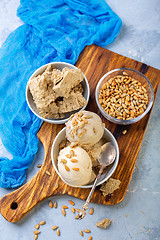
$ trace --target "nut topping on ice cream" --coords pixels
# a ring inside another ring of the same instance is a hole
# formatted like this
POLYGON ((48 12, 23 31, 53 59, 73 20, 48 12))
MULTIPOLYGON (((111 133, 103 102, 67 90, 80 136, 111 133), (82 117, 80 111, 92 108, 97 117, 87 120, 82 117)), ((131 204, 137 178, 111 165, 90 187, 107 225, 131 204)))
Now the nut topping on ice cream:
POLYGON ((99 116, 96 114, 92 112, 86 111, 81 111, 71 116, 69 120, 66 124, 66 133, 67 139, 71 142, 78 142, 79 145, 87 148, 88 147, 92 146, 96 143, 102 138, 104 131, 104 127, 102 122, 99 116))

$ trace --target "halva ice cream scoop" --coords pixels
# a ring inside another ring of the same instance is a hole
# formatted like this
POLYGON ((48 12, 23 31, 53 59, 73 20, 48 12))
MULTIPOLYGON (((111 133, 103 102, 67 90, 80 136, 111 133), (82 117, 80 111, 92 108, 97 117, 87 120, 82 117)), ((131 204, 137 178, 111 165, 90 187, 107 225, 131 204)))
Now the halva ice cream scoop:
POLYGON ((86 111, 83 110, 71 116, 69 120, 66 124, 66 135, 67 139, 71 142, 76 142, 81 146, 87 148, 91 147, 92 146, 98 142, 102 137, 104 133, 104 127, 100 117, 95 113, 94 112, 86 111))
POLYGON ((70 146, 68 146, 61 150, 58 157, 58 169, 63 179, 68 183, 72 185, 80 186, 88 184, 92 179, 92 163, 91 159, 88 154, 84 149, 79 146, 77 146, 73 148, 70 146))

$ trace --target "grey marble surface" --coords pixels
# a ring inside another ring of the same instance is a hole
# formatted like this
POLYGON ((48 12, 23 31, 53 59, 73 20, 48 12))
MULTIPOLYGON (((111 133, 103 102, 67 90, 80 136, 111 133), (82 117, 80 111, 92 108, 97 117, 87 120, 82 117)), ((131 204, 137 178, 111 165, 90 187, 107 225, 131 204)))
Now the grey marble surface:
MULTIPOLYGON (((49 209, 48 204, 49 200, 43 201, 20 221, 14 224, 7 222, 0 214, 0 240, 15 240, 19 239, 23 240, 34 239, 33 231, 36 224, 42 220, 46 220, 46 225, 41 227, 42 232, 39 236, 38 240, 58 239, 62 239, 66 240, 71 239, 82 239, 78 231, 81 229, 90 228, 93 239, 100 240, 131 240, 160 240, 160 158, 160 111, 159 107, 160 97, 160 91, 159 89, 156 99, 149 122, 143 141, 131 181, 126 195, 123 201, 119 204, 115 206, 106 206, 90 204, 90 207, 94 207, 95 212, 93 216, 87 215, 82 221, 75 221, 73 215, 69 209, 65 218, 61 213, 61 206, 67 203, 70 198, 75 202, 77 208, 80 208, 84 201, 71 197, 65 196, 52 197, 52 201, 58 200, 58 209, 49 209), (110 218, 112 222, 111 226, 107 229, 98 229, 94 223, 106 217, 110 218), (61 237, 58 237, 55 232, 50 229, 54 225, 60 225, 61 237)), ((123 26, 121 31, 115 42, 107 46, 108 49, 136 60, 141 61, 154 67, 160 69, 160 0, 108 0, 107 2, 111 7, 121 18, 123 22, 123 26)), ((9 33, 22 24, 21 20, 16 17, 16 10, 19 4, 19 0, 0 0, 0 45, 4 42, 9 33)), ((39 143, 39 150, 35 157, 34 161, 28 172, 27 181, 33 177, 38 170, 35 165, 43 162, 44 152, 41 143, 39 143)), ((5 149, 0 141, 0 156, 13 157, 5 149)), ((0 197, 12 191, 0 188, 0 197)), ((88 239, 89 235, 85 234, 84 239, 88 239)))

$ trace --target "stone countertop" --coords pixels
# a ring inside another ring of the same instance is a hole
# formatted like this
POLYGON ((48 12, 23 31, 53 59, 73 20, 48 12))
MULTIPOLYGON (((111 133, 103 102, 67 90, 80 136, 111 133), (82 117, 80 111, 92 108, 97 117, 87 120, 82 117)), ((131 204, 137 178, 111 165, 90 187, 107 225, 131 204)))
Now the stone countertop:
MULTIPOLYGON (((94 213, 92 216, 88 214, 82 221, 75 221, 72 213, 69 208, 64 218, 61 212, 61 208, 63 204, 69 205, 68 200, 71 199, 76 203, 76 208, 81 208, 83 201, 69 196, 58 196, 50 198, 54 203, 55 199, 58 203, 58 209, 52 209, 48 207, 49 199, 42 202, 29 213, 20 221, 14 224, 7 222, 0 214, 0 239, 3 240, 23 240, 34 239, 33 231, 36 224, 45 219, 46 224, 41 227, 41 233, 38 238, 39 240, 58 239, 74 239, 78 240, 82 238, 78 232, 81 229, 87 228, 91 230, 91 234, 85 233, 83 239, 87 239, 90 235, 97 240, 127 240, 131 239, 136 240, 159 240, 160 238, 160 179, 159 175, 160 169, 160 163, 159 159, 160 151, 160 123, 159 125, 160 113, 159 105, 160 99, 160 89, 159 89, 146 132, 143 141, 137 161, 127 193, 124 199, 120 204, 113 206, 103 206, 90 203, 90 207, 94 207, 94 213), (111 225, 108 229, 100 229, 95 226, 95 223, 106 217, 113 221, 111 225), (61 232, 60 238, 56 234, 50 227, 54 225, 59 225, 61 232)), ((108 49, 136 60, 141 61, 154 67, 160 69, 160 0, 133 0, 107 0, 110 6, 121 18, 123 22, 123 26, 120 33, 115 41, 106 47, 108 49)), ((4 42, 9 33, 22 24, 22 21, 16 17, 16 11, 19 4, 19 0, 0 0, 0 45, 4 42)), ((43 162, 44 152, 41 143, 39 143, 39 149, 34 162, 28 172, 27 181, 33 177, 38 170, 36 165, 43 162)), ((13 157, 5 149, 0 141, 0 156, 13 157)), ((12 191, 0 188, 0 197, 12 191)))

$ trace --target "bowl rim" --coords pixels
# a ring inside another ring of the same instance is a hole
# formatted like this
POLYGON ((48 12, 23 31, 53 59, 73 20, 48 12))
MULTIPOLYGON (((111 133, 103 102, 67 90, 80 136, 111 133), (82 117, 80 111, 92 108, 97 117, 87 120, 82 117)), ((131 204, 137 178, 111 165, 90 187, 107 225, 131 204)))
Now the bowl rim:
MULTIPOLYGON (((64 183, 72 187, 85 188, 92 188, 93 184, 91 184, 80 186, 70 184, 66 181, 63 178, 59 172, 57 167, 54 161, 54 154, 53 152, 54 146, 60 134, 61 135, 66 129, 66 127, 64 127, 56 136, 52 144, 51 151, 51 156, 52 164, 55 170, 58 175, 62 180, 64 183)), ((115 138, 111 132, 106 128, 104 128, 104 132, 105 130, 111 137, 116 148, 116 158, 114 162, 113 169, 107 177, 106 177, 102 180, 95 185, 98 186, 107 181, 115 171, 118 165, 119 161, 119 149, 118 144, 115 138)))
MULTIPOLYGON (((44 68, 44 70, 46 69, 49 64, 54 65, 65 65, 64 67, 70 66, 73 69, 79 69, 76 66, 66 62, 51 62, 46 64, 45 64, 40 67, 34 71, 27 82, 25 94, 26 95, 26 99, 28 106, 33 113, 39 118, 44 121, 47 122, 54 124, 61 124, 66 123, 69 119, 70 116, 66 118, 61 119, 57 119, 45 118, 43 117, 34 110, 31 105, 29 100, 28 95, 30 91, 29 88, 28 83, 30 79, 37 76, 39 71, 44 68)), ((74 111, 77 111, 84 110, 86 107, 89 101, 90 93, 90 89, 88 81, 86 77, 83 72, 82 72, 86 86, 87 92, 87 96, 86 98, 87 104, 80 109, 74 111)), ((35 106, 34 102, 33 103, 35 106)))
POLYGON ((152 85, 148 78, 145 75, 138 71, 134 69, 128 68, 118 68, 110 71, 103 75, 99 81, 98 81, 95 92, 95 96, 96 102, 103 116, 109 120, 110 121, 117 124, 126 125, 132 124, 137 122, 143 118, 150 110, 153 104, 154 98, 154 93, 152 85), (98 98, 99 93, 98 88, 99 90, 100 85, 105 78, 107 76, 114 72, 119 71, 121 71, 119 70, 125 71, 127 70, 135 72, 143 77, 148 82, 151 92, 151 98, 149 104, 144 112, 139 116, 135 118, 127 120, 120 120, 115 118, 111 116, 103 110, 99 102, 99 96, 98 98))

